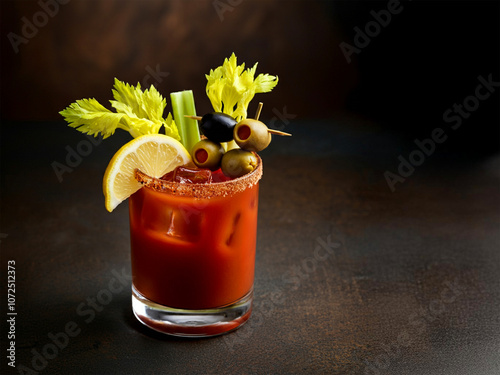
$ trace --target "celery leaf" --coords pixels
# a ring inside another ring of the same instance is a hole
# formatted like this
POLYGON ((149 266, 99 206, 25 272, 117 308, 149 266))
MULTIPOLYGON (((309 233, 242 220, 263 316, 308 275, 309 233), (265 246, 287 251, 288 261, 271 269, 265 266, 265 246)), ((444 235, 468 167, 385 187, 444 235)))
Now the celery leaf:
POLYGON ((222 112, 233 117, 238 121, 246 118, 248 106, 250 102, 256 93, 263 93, 271 91, 278 84, 278 77, 267 74, 260 74, 255 78, 257 63, 251 68, 245 69, 245 64, 238 65, 234 52, 230 57, 225 59, 223 65, 211 70, 206 76, 207 80, 206 91, 208 97, 213 107, 216 112, 222 112))
POLYGON ((142 135, 159 133, 163 125, 165 129, 165 134, 179 140, 180 136, 170 113, 165 120, 163 114, 167 102, 152 84, 149 89, 143 91, 139 83, 134 87, 115 78, 113 93, 114 100, 109 100, 116 113, 112 112, 103 106, 95 99, 86 99, 78 100, 60 113, 71 126, 82 132, 96 136, 100 133, 106 138, 113 134, 117 128, 126 129, 134 138, 142 135))
POLYGON ((106 138, 113 134, 117 128, 121 127, 120 122, 125 114, 113 113, 104 107, 95 99, 81 99, 72 104, 60 113, 69 124, 69 126, 74 128, 79 131, 91 135, 96 136, 100 133, 106 138))

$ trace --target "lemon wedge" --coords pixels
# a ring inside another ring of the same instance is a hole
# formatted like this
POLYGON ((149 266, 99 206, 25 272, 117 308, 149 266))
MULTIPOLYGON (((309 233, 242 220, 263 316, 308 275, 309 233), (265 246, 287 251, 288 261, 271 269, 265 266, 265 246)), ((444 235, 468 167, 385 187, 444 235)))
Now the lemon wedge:
POLYGON ((187 164, 191 159, 190 155, 183 145, 172 137, 160 134, 150 134, 137 137, 120 148, 113 157, 108 165, 103 178, 103 191, 105 198, 105 207, 111 213, 119 204, 141 188, 142 185, 134 178, 135 170, 137 169, 152 177, 158 178, 169 172, 178 166, 187 164))

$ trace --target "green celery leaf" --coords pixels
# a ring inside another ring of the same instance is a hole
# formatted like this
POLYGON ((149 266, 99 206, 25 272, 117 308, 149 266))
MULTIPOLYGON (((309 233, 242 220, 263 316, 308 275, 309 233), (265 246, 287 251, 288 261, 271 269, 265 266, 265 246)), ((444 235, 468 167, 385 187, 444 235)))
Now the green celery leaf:
POLYGON ((143 93, 138 82, 137 87, 135 87, 123 82, 115 78, 114 89, 112 90, 115 101, 111 101, 112 106, 116 108, 117 103, 121 103, 119 107, 123 110, 127 107, 127 113, 134 113, 137 117, 142 118, 148 118, 148 114, 145 110, 142 101, 143 93))
POLYGON ((245 70, 245 64, 237 65, 237 59, 234 53, 230 57, 225 59, 223 65, 211 70, 206 76, 207 80, 206 93, 213 107, 216 112, 222 112, 233 117, 238 121, 246 118, 248 105, 256 93, 263 93, 271 91, 278 84, 278 77, 267 74, 261 74, 255 78, 257 63, 251 68, 245 70))
POLYGON ((59 113, 63 116, 70 126, 83 133, 96 136, 100 133, 106 138, 113 134, 117 128, 122 128, 120 123, 124 115, 121 113, 113 113, 100 104, 96 99, 81 99, 72 104, 64 110, 59 113))
POLYGON ((165 128, 165 134, 174 138, 180 141, 182 139, 181 138, 178 131, 178 127, 174 121, 171 113, 169 113, 166 119, 163 120, 163 124, 165 128))
POLYGON ((111 101, 113 107, 119 111, 123 111, 128 114, 133 113, 140 118, 145 118, 153 121, 158 120, 162 120, 163 113, 166 106, 166 101, 152 84, 150 88, 143 91, 139 82, 136 87, 123 82, 122 82, 115 78, 113 93, 115 101, 111 101))
POLYGON ((151 134, 158 134, 161 127, 163 125, 161 121, 155 120, 157 121, 152 121, 148 119, 143 118, 139 118, 136 116, 128 116, 126 115, 122 118, 129 129, 129 131, 134 138, 142 135, 151 134))
POLYGON ((269 92, 277 85, 278 81, 278 77, 267 74, 260 74, 255 80, 253 84, 254 84, 256 93, 262 93, 269 92))

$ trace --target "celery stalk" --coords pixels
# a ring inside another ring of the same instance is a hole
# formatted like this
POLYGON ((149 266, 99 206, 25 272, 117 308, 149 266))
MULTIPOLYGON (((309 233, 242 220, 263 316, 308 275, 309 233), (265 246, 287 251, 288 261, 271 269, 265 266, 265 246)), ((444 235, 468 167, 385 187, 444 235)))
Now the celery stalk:
POLYGON ((196 114, 193 93, 191 89, 178 92, 174 92, 170 94, 172 108, 175 122, 177 126, 181 140, 181 141, 189 153, 193 147, 200 139, 200 135, 197 120, 185 117, 187 115, 195 116, 196 114))

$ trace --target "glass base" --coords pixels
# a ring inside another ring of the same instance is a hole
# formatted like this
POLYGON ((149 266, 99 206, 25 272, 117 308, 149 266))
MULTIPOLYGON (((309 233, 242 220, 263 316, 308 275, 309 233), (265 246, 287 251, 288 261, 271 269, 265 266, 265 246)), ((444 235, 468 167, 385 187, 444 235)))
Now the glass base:
POLYGON ((208 337, 223 334, 231 331, 237 328, 247 321, 250 316, 252 308, 253 294, 252 290, 242 298, 234 303, 223 307, 203 310, 189 310, 173 308, 158 304, 148 299, 141 294, 132 286, 132 306, 134 314, 139 321, 148 327, 159 332, 175 336, 186 337, 208 337))

